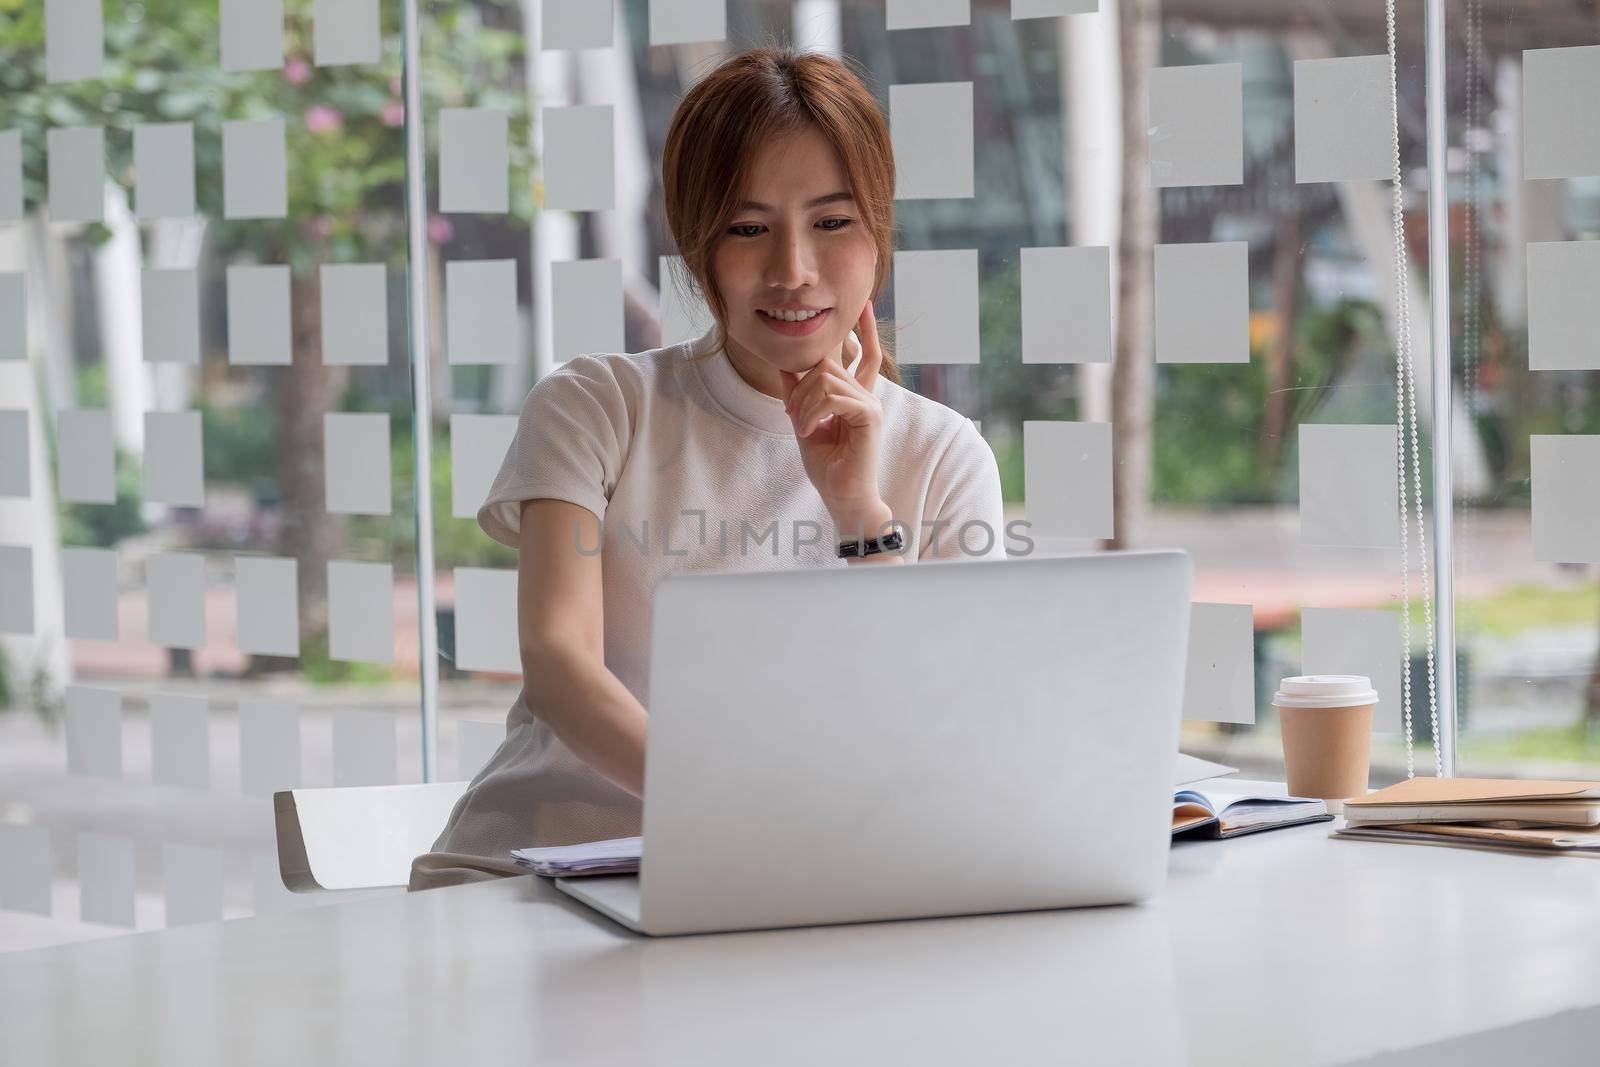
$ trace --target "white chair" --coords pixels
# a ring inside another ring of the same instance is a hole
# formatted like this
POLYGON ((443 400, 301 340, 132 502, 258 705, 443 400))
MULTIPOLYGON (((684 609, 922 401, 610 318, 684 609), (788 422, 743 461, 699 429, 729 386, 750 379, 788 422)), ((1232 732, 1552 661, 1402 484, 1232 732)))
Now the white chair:
POLYGON ((468 784, 468 780, 414 785, 295 789, 274 793, 274 813, 280 874, 286 887, 296 892, 361 889, 408 885, 412 859, 430 849, 468 784))

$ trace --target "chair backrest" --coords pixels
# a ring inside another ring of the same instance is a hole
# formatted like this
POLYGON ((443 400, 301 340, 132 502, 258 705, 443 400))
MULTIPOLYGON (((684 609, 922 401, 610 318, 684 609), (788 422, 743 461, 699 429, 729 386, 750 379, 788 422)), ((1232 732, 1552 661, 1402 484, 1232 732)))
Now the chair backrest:
POLYGON ((469 782, 459 781, 410 785, 298 789, 275 792, 274 809, 280 873, 286 887, 296 892, 357 889, 407 885, 413 858, 430 850, 469 782))

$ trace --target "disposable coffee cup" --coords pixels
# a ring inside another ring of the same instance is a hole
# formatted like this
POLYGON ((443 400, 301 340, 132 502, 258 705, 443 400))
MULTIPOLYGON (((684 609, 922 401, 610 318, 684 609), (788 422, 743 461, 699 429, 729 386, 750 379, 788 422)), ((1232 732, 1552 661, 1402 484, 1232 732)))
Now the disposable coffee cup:
POLYGON ((1272 700, 1280 716, 1287 789, 1290 795, 1323 799, 1332 813, 1342 812, 1344 799, 1364 795, 1368 787, 1373 710, 1379 699, 1368 677, 1355 675, 1308 675, 1283 678, 1272 700))

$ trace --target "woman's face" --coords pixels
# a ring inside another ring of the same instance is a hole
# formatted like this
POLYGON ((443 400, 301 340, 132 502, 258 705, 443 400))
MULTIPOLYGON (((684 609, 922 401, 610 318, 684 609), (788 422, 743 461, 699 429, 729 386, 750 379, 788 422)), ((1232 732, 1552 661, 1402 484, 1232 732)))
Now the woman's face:
POLYGON ((844 340, 871 296, 877 258, 876 247, 853 197, 844 167, 832 145, 814 128, 770 141, 757 155, 749 190, 712 252, 711 273, 727 304, 729 355, 742 370, 775 385, 777 368, 797 373, 810 369, 830 353, 842 353, 844 340), (823 311, 805 322, 785 322, 768 313, 783 308, 823 311))

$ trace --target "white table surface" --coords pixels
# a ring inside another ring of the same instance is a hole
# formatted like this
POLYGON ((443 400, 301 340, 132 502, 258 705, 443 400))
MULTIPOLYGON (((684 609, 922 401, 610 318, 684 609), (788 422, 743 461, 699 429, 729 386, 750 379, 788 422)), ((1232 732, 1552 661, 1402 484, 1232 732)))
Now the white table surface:
POLYGON ((529 876, 0 956, 0 1064, 496 1063, 539 1064, 1075 1064, 1316 1065, 1366 1061, 1400 1064, 1595 1062, 1557 1052, 1600 1044, 1600 861, 1328 839, 1329 823, 1174 847, 1168 890, 1148 905, 659 939, 631 935, 529 876), (1431 1052, 1396 1053, 1440 1042, 1431 1052))

